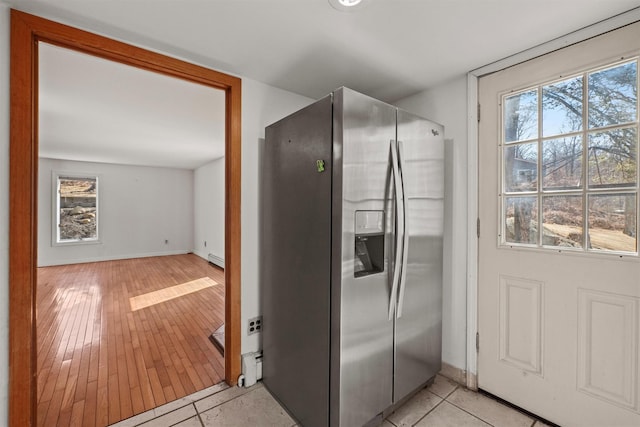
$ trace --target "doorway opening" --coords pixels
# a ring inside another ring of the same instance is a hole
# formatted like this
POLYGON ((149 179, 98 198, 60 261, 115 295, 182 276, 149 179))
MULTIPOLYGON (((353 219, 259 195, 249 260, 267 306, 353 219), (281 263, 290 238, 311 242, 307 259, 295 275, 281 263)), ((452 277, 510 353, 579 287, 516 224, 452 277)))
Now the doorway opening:
POLYGON ((11 61, 10 228, 10 298, 9 302, 10 322, 9 392, 12 397, 9 403, 9 419, 11 425, 35 425, 37 417, 37 353, 36 304, 38 216, 38 181, 38 47, 40 41, 173 77, 223 90, 225 94, 225 266, 224 274, 225 303, 225 356, 224 377, 227 383, 234 385, 240 373, 240 117, 241 83, 240 79, 214 71, 24 13, 11 10, 11 61))

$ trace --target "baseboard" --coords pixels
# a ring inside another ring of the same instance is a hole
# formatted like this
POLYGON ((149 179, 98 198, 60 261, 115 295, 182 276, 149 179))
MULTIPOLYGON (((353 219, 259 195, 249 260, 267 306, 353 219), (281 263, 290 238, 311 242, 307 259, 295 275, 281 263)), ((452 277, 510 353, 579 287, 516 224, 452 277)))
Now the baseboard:
POLYGON ((453 381, 466 387, 468 386, 467 381, 467 375, 466 370, 462 369, 446 363, 442 362, 441 370, 439 374, 452 380, 453 381))
POLYGON ((466 387, 469 389, 474 391, 478 391, 478 383, 477 376, 478 375, 474 374, 467 373, 466 378, 467 376, 467 380, 466 387))
POLYGON ((169 251, 146 253, 123 255, 117 255, 101 257, 94 257, 78 259, 60 260, 58 261, 48 262, 38 265, 38 267, 42 267, 77 264, 96 262, 130 259, 152 257, 158 256, 181 255, 193 252, 192 251, 186 250, 178 250, 176 251, 169 251))

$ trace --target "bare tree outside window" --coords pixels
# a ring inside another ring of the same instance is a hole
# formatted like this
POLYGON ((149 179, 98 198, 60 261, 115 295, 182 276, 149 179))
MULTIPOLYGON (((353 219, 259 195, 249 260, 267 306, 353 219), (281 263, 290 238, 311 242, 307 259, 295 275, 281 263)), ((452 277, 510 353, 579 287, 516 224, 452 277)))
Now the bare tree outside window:
POLYGON ((593 71, 503 97, 503 242, 537 246, 565 247, 622 252, 637 252, 637 222, 638 167, 637 162, 638 133, 637 60, 628 62, 593 71), (533 214, 531 205, 533 198, 539 213, 533 214), (532 242, 531 234, 537 237, 532 242), (519 194, 518 203, 514 197, 519 194))

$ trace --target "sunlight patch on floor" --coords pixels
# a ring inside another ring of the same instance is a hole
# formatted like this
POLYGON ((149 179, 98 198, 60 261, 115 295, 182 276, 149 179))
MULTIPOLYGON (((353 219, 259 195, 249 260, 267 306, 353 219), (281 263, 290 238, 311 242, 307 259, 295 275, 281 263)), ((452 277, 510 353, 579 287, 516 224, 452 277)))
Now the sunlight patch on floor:
POLYGON ((164 302, 220 284, 207 276, 199 279, 151 292, 130 298, 131 311, 135 311, 160 303, 164 302))

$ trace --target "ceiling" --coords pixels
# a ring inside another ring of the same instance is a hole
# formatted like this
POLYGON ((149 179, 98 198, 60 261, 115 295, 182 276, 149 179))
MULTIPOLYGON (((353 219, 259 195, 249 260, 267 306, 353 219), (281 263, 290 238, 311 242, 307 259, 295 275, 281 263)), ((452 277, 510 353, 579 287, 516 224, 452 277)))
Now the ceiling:
POLYGON ((39 48, 39 155, 47 158, 188 169, 195 169, 213 160, 224 156, 225 95, 223 91, 159 74, 44 43, 39 48))
POLYGON ((102 0, 0 0, 18 9, 179 57, 217 70, 249 78, 316 99, 341 86, 346 86, 391 103, 462 75, 472 70, 567 34, 589 25, 640 6, 640 0, 372 0, 355 12, 347 13, 336 10, 325 0, 130 0, 124 1, 102 0))

